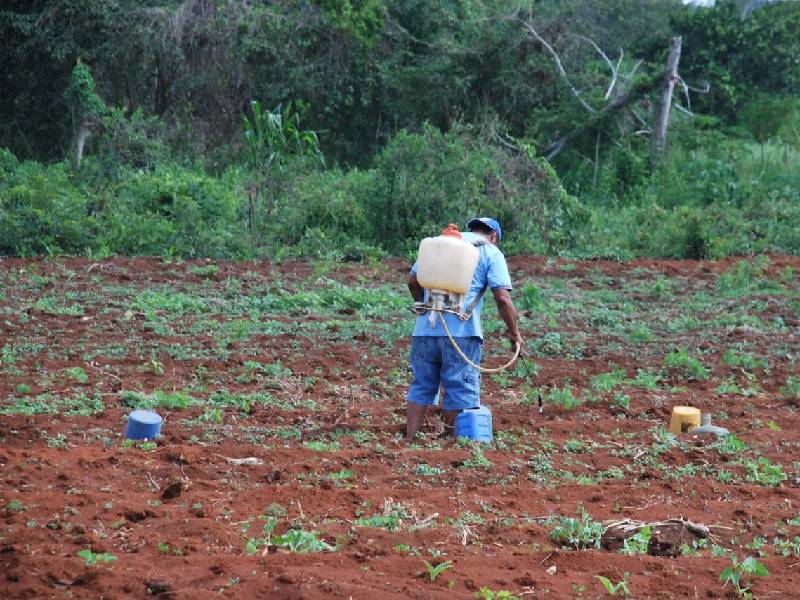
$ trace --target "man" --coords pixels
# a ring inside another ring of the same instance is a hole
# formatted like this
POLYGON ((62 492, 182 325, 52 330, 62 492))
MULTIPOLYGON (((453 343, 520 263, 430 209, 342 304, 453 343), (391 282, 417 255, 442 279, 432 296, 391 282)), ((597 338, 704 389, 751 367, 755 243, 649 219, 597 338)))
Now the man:
MULTIPOLYGON (((410 357, 413 374, 413 380, 407 393, 407 440, 411 442, 421 426, 427 407, 433 404, 440 385, 444 388, 443 401, 443 416, 446 429, 452 430, 456 415, 463 410, 480 406, 480 372, 461 358, 451 344, 438 318, 432 328, 426 314, 417 317, 413 333, 410 357)), ((478 244, 479 260, 464 305, 469 307, 475 298, 481 296, 475 306, 470 319, 462 322, 455 314, 443 313, 448 327, 462 351, 476 364, 480 364, 483 337, 480 316, 483 301, 482 292, 487 287, 491 290, 501 317, 507 326, 507 336, 513 347, 523 342, 518 330, 516 313, 510 294, 512 286, 505 258, 496 245, 503 238, 500 224, 494 219, 485 217, 471 219, 467 225, 469 232, 462 234, 465 241, 478 244)), ((415 263, 408 278, 408 287, 415 302, 425 302, 427 293, 417 280, 415 263)))

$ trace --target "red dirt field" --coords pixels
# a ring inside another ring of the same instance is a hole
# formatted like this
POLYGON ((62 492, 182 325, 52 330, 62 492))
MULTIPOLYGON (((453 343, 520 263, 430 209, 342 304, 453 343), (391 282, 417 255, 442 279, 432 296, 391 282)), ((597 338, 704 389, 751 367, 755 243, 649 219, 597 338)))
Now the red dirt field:
MULTIPOLYGON (((645 260, 626 263, 519 257, 509 259, 531 370, 521 367, 483 380, 483 401, 493 410, 496 441, 482 446, 436 437, 436 414, 412 447, 402 440, 410 320, 405 282, 408 263, 396 259, 364 265, 122 259, 0 260, 0 586, 3 598, 480 598, 608 598, 597 576, 626 582, 632 598, 737 598, 732 585, 718 580, 733 556, 758 558, 770 575, 751 578, 756 598, 800 598, 800 334, 800 258, 772 256, 711 262, 645 260), (698 542, 686 532, 662 548, 653 543, 628 555, 604 546, 579 549, 551 535, 564 517, 596 523, 631 519, 648 522, 680 517, 709 527, 709 538, 698 542), (686 434, 676 440, 665 433, 673 405, 695 405, 734 433, 741 446, 686 434), (166 419, 156 444, 124 444, 125 416, 136 406, 151 406, 166 419), (301 531, 324 543, 322 552, 293 551, 291 536, 301 531), (445 565, 433 581, 424 563, 445 565), (541 415, 535 401, 540 390, 546 401, 541 415)), ((484 308, 489 366, 506 355, 492 301, 484 308)))

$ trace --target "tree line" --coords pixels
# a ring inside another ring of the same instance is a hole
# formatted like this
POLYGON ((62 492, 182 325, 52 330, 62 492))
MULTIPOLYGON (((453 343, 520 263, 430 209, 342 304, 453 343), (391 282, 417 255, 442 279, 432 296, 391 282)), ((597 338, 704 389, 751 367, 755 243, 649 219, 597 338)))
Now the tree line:
POLYGON ((509 222, 513 251, 619 256, 649 255, 701 257, 772 250, 796 252, 800 242, 785 220, 797 218, 800 63, 800 6, 788 1, 753 8, 730 0, 705 9, 678 2, 555 0, 519 3, 496 0, 303 0, 241 1, 40 0, 6 3, 0 13, 0 149, 1 194, 0 252, 16 255, 49 252, 162 253, 229 256, 307 254, 342 258, 410 251, 417 239, 453 219, 488 210, 509 222), (669 134, 654 157, 653 144, 672 40, 681 40, 666 116, 669 134), (70 226, 53 221, 63 211, 70 226))

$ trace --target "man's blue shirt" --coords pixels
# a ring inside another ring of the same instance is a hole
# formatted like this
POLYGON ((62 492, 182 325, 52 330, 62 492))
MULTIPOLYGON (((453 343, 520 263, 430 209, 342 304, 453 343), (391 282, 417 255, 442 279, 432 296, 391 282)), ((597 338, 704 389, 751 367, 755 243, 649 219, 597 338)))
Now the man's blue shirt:
MULTIPOLYGON (((505 257, 495 245, 488 243, 478 245, 479 259, 463 308, 468 306, 482 289, 488 286, 492 290, 500 288, 513 289, 505 257)), ((446 323, 453 337, 469 337, 476 336, 482 339, 483 335, 480 314, 484 299, 482 297, 474 309, 471 318, 465 321, 460 320, 456 315, 444 313, 446 323)), ((427 313, 417 317, 412 336, 445 336, 446 334, 437 315, 434 327, 430 327, 427 313)), ((471 242, 483 237, 471 232, 466 232, 462 234, 464 241, 471 242)), ((410 270, 414 275, 417 271, 417 263, 410 270)), ((428 293, 426 289, 424 301, 428 302, 428 293)))

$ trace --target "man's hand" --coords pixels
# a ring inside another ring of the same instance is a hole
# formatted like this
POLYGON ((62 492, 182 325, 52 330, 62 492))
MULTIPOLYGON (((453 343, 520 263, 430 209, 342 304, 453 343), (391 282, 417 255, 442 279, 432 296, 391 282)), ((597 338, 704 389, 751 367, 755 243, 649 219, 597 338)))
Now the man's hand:
POLYGON ((517 330, 517 332, 507 331, 506 336, 515 350, 518 344, 520 348, 520 354, 522 354, 524 349, 524 341, 521 335, 517 330))

